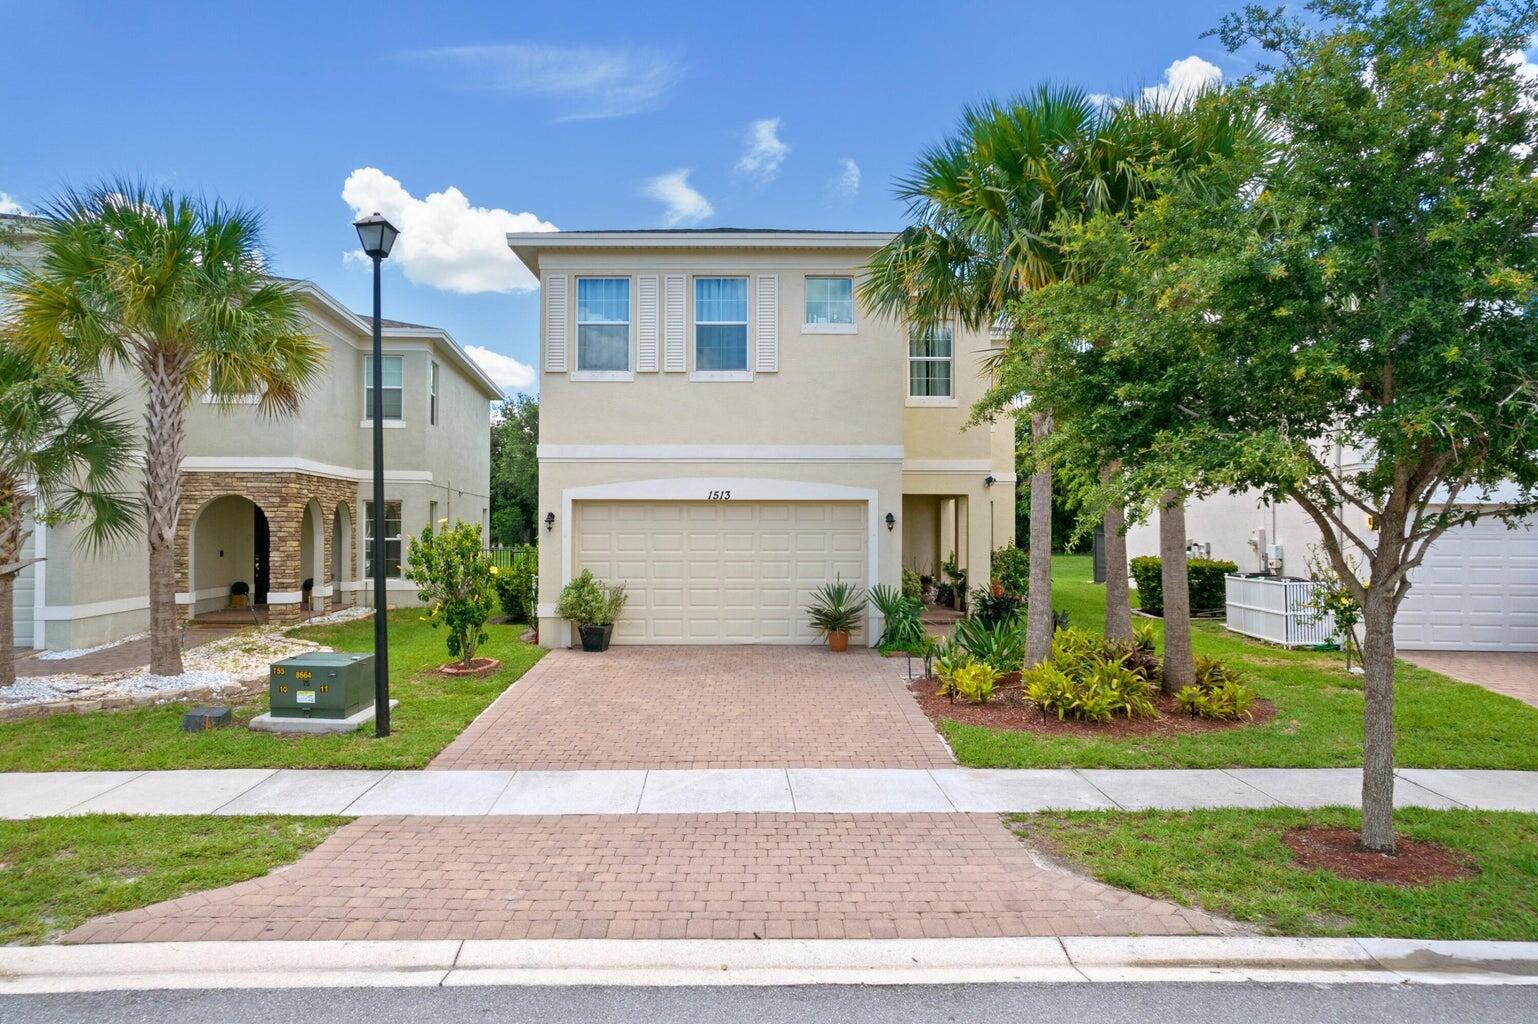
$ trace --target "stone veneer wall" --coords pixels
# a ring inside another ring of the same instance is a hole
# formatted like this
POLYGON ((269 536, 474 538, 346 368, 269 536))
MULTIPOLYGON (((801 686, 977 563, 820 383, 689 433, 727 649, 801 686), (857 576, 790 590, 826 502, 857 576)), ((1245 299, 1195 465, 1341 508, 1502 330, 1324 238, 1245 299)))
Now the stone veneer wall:
MULTIPOLYGON (((175 546, 177 588, 179 593, 190 593, 189 569, 192 525, 207 503, 226 495, 239 495, 261 507, 269 522, 269 588, 271 592, 298 592, 305 576, 300 564, 301 531, 304 509, 312 499, 319 502, 322 517, 323 561, 327 574, 332 563, 332 526, 338 505, 347 505, 354 548, 345 553, 342 580, 355 579, 353 562, 362 524, 358 512, 357 481, 299 472, 183 472, 181 480, 182 499, 175 546)), ((301 604, 269 604, 269 622, 278 623, 299 621, 301 604)), ((195 605, 187 605, 189 618, 195 605)), ((316 579, 317 589, 325 581, 316 579)))

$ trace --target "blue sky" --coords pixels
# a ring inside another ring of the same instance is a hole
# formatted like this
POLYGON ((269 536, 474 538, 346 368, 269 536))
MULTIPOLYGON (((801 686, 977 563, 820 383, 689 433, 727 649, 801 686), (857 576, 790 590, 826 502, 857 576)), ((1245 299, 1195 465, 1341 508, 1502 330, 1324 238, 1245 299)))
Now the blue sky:
POLYGON ((1108 94, 1250 70, 1202 35, 1230 5, 1192 2, 968 3, 830 2, 762 5, 636 3, 94 3, 0 0, 0 124, 0 209, 37 209, 58 187, 126 175, 258 206, 266 213, 268 246, 277 272, 313 280, 357 310, 369 302, 366 267, 352 258, 354 208, 381 209, 406 231, 385 276, 386 316, 444 326, 510 388, 521 389, 537 351, 537 294, 497 241, 508 227, 629 228, 664 225, 892 229, 903 223, 890 183, 952 126, 963 104, 1052 81, 1108 94))

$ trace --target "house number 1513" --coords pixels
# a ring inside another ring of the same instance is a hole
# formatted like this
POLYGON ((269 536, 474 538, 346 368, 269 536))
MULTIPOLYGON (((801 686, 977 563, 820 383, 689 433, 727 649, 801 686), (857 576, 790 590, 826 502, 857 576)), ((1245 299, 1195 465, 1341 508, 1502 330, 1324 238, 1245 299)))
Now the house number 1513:
POLYGON ((731 490, 712 490, 707 492, 707 500, 714 501, 725 501, 731 499, 731 490))

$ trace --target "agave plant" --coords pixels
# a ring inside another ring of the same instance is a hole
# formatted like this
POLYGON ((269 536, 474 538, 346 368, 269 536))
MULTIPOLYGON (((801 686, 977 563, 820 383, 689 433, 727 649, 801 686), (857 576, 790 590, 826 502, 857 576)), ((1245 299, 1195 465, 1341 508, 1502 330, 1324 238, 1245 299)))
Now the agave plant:
POLYGON ((994 624, 975 617, 959 623, 956 630, 956 642, 974 659, 987 663, 1002 675, 1022 670, 1025 656, 1025 632, 1018 616, 994 624))

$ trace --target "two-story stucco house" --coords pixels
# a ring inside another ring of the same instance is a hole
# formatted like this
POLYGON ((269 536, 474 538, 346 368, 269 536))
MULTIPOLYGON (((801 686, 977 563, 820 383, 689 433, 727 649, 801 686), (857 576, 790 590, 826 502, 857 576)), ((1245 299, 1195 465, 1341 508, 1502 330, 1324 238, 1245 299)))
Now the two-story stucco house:
MULTIPOLYGON (((175 545, 178 600, 189 619, 230 608, 231 584, 246 582, 255 618, 293 622, 309 611, 372 598, 365 544, 371 529, 372 415, 370 322, 308 282, 298 282, 313 336, 326 346, 328 365, 293 418, 262 416, 252 401, 220 404, 205 395, 188 409, 180 518, 175 545)), ((386 565, 391 602, 416 604, 416 587, 400 577, 405 539, 440 517, 488 526, 490 403, 503 397, 499 388, 447 333, 437 328, 387 321, 383 329, 384 385, 380 403, 386 429, 386 565)), ((148 627, 148 553, 143 539, 94 552, 78 545, 75 527, 35 525, 23 559, 38 558, 17 579, 13 627, 18 648, 78 649, 136 633, 148 627)), ((107 377, 123 415, 137 425, 143 413, 143 389, 131 371, 115 370, 107 377)), ((140 485, 136 471, 125 482, 136 492, 140 485)))
MULTIPOLYGON (((987 580, 991 550, 1014 541, 1013 423, 966 427, 971 404, 982 395, 990 335, 947 325, 922 333, 870 314, 857 299, 860 270, 888 233, 722 230, 512 233, 508 243, 541 283, 540 564, 538 611, 542 643, 565 647, 572 630, 554 611, 562 586, 583 569, 627 585, 630 601, 613 633, 616 644, 813 643, 806 607, 813 588, 833 579, 899 585, 903 566, 933 574, 952 553, 974 582, 987 580)), ((864 638, 872 643, 881 623, 872 620, 864 638)))

